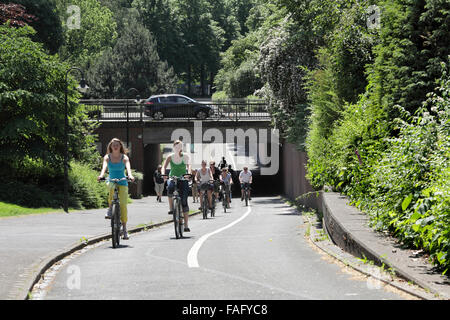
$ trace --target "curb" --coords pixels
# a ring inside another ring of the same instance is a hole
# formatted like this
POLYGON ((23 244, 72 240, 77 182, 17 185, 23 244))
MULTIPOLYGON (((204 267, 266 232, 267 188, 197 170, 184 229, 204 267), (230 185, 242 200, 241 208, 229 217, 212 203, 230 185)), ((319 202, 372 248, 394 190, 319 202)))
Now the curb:
MULTIPOLYGON (((324 244, 323 246, 320 239, 318 242, 319 235, 314 225, 307 216, 301 216, 306 220, 310 227, 310 234, 308 238, 316 247, 326 254, 339 261, 346 266, 351 268, 369 277, 371 277, 378 281, 380 281, 387 285, 394 287, 399 290, 423 300, 439 300, 429 293, 422 293, 410 290, 408 288, 398 285, 392 281, 387 280, 376 276, 365 270, 360 265, 356 260, 357 258, 352 255, 346 258, 341 254, 328 249, 324 244)), ((327 235, 328 239, 332 245, 342 250, 341 248, 336 246, 332 241, 330 236, 326 228, 324 221, 322 221, 324 233, 327 235)))
MULTIPOLYGON (((443 299, 449 299, 449 296, 435 288, 430 284, 417 277, 406 270, 400 265, 394 261, 389 260, 373 250, 373 249, 369 247, 348 230, 342 224, 330 208, 330 204, 326 202, 324 195, 321 193, 319 200, 321 204, 325 229, 330 239, 345 251, 357 256, 365 256, 369 259, 374 261, 375 264, 382 265, 383 263, 394 270, 397 276, 411 282, 443 299)), ((353 211, 362 214, 358 209, 346 203, 346 207, 349 207, 349 215, 353 211)), ((339 197, 344 197, 348 199, 344 196, 339 194, 339 197)))
MULTIPOLYGON (((88 246, 111 238, 111 233, 94 236, 81 243, 79 242, 58 250, 44 258, 43 261, 32 266, 30 269, 37 270, 26 282, 25 288, 22 288, 17 296, 17 300, 29 300, 29 295, 32 291, 34 286, 40 281, 43 274, 57 262, 74 253, 88 246)), ((159 223, 135 227, 128 230, 130 234, 146 231, 174 222, 170 219, 159 223)), ((198 214, 202 212, 198 210, 189 215, 190 217, 198 214)))

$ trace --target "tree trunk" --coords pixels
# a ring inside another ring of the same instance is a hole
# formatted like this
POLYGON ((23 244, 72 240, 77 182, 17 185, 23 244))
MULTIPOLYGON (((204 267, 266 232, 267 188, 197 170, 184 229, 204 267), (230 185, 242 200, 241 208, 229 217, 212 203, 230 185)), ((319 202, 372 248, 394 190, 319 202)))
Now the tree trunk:
POLYGON ((187 81, 188 91, 187 95, 190 96, 191 96, 191 66, 189 63, 188 67, 187 76, 187 81))
POLYGON ((205 67, 203 63, 201 66, 200 82, 201 88, 201 96, 204 97, 205 95, 205 67))

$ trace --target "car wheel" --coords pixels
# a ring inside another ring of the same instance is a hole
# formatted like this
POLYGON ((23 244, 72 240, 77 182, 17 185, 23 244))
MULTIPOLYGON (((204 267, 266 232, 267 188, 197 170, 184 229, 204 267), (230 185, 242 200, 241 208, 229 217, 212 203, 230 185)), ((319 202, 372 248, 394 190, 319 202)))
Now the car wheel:
POLYGON ((208 114, 204 111, 199 111, 198 113, 197 111, 196 118, 202 120, 203 120, 207 118, 208 116, 208 114))
POLYGON ((156 120, 162 120, 164 119, 164 115, 163 112, 159 111, 157 111, 153 113, 153 118, 156 120))

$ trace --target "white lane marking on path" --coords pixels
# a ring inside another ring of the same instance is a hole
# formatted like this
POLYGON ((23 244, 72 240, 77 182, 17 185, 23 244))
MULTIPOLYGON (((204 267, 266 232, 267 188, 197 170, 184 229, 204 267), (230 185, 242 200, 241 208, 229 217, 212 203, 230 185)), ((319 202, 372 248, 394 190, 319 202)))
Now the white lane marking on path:
POLYGON ((230 228, 244 219, 251 213, 251 208, 249 205, 247 212, 242 216, 236 220, 229 224, 225 226, 210 233, 203 235, 200 239, 195 242, 193 246, 190 250, 187 257, 187 263, 189 268, 198 268, 199 266, 198 260, 197 258, 198 252, 201 247, 206 240, 211 236, 221 232, 229 228, 230 228))

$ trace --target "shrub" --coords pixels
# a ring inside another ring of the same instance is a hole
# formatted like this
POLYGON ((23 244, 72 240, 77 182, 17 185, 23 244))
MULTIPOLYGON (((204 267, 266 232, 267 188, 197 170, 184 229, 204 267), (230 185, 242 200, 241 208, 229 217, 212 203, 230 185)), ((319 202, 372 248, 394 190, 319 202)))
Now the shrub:
POLYGON ((89 166, 75 162, 72 162, 70 166, 71 168, 69 176, 70 186, 70 193, 73 201, 72 205, 76 207, 90 209, 103 207, 107 205, 107 189, 103 183, 97 183, 98 172, 90 168, 89 166))

